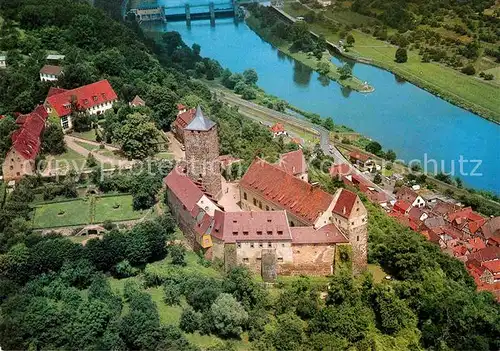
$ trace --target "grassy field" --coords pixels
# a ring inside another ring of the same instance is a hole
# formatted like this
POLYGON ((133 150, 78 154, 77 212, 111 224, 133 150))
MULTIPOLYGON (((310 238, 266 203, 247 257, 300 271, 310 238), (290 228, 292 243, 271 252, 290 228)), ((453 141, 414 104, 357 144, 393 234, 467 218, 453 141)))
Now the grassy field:
MULTIPOLYGON (((449 101, 497 122, 500 122, 499 86, 494 83, 489 83, 474 77, 465 75, 460 72, 436 63, 422 63, 417 50, 408 52, 408 62, 401 64, 394 62, 396 47, 355 29, 352 33, 355 39, 354 47, 350 49, 348 55, 354 58, 363 58, 376 65, 396 73, 407 80, 449 101)), ((328 41, 337 42, 340 38, 338 33, 332 33, 324 23, 314 23, 310 25, 312 31, 318 34, 323 34, 328 41)), ((334 20, 345 23, 351 19, 342 11, 340 16, 334 12, 329 10, 324 12, 325 16, 334 20)), ((303 16, 308 10, 304 8, 294 10, 289 3, 285 3, 284 10, 294 16, 303 16)))
POLYGON ((46 228, 64 226, 80 225, 88 223, 90 218, 90 210, 89 205, 90 201, 84 201, 82 198, 74 201, 58 202, 54 203, 42 204, 35 207, 33 219, 33 228, 46 228))
POLYGON ((69 169, 82 170, 86 162, 86 158, 82 155, 71 149, 67 148, 66 152, 60 155, 53 156, 51 160, 50 165, 51 169, 69 169))
POLYGON ((91 141, 96 141, 96 136, 95 131, 93 128, 92 130, 84 132, 74 132, 71 134, 72 136, 84 139, 91 141))
POLYGON ((119 221, 139 219, 146 215, 149 211, 134 211, 132 205, 132 195, 116 195, 118 196, 100 197, 95 197, 95 202, 92 198, 84 199, 80 198, 75 200, 62 202, 46 203, 35 206, 32 222, 35 229, 68 226, 85 225, 95 223, 101 223, 106 220, 115 221, 119 221), (118 208, 114 208, 115 204, 119 204, 118 208))
POLYGON ((75 140, 75 143, 84 148, 90 151, 95 151, 99 150, 99 146, 97 146, 93 144, 88 143, 83 141, 75 140))

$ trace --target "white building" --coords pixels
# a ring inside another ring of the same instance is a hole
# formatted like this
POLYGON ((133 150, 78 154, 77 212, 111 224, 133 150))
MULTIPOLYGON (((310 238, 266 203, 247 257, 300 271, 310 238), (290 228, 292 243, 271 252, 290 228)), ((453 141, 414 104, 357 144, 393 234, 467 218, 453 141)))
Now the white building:
POLYGON ((0 55, 0 69, 2 68, 6 68, 7 64, 6 66, 6 56, 4 55, 0 55))
POLYGON ((44 66, 43 66, 39 73, 40 75, 40 79, 42 82, 53 81, 57 81, 59 78, 63 73, 61 66, 46 65, 44 66))

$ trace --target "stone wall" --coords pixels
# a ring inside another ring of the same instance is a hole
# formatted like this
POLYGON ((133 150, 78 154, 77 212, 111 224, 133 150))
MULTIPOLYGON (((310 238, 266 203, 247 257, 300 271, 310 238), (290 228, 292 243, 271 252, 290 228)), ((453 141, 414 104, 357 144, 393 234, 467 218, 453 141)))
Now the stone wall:
POLYGON ((3 177, 5 181, 16 180, 21 178, 25 175, 31 175, 34 173, 35 165, 35 160, 27 160, 22 157, 14 148, 10 148, 12 149, 6 154, 2 168, 3 172, 3 177))
POLYGON ((279 270, 279 274, 286 275, 302 275, 325 276, 333 273, 333 264, 336 248, 335 244, 327 245, 316 245, 312 244, 302 245, 296 245, 292 245, 293 259, 293 263, 289 264, 283 264, 279 270))
POLYGON ((219 195, 222 189, 221 174, 219 156, 219 145, 216 125, 208 131, 195 131, 185 130, 184 135, 185 151, 188 173, 191 178, 196 181, 201 179, 203 185, 208 193, 215 197, 219 195))

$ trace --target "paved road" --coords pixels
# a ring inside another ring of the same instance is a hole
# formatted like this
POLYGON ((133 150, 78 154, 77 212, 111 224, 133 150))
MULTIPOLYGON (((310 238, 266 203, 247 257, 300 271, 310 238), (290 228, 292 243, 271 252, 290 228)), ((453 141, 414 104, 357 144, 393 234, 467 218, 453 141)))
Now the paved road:
POLYGON ((360 171, 354 167, 352 165, 335 146, 330 144, 329 131, 322 127, 311 123, 305 120, 283 113, 271 109, 240 98, 234 94, 215 89, 218 98, 223 101, 231 105, 234 105, 268 115, 272 118, 279 119, 291 120, 308 128, 313 129, 319 133, 320 139, 320 147, 324 153, 333 157, 336 163, 345 163, 351 165, 352 172, 360 176, 361 177, 374 188, 378 191, 386 194, 390 200, 395 200, 394 195, 375 184, 360 171))

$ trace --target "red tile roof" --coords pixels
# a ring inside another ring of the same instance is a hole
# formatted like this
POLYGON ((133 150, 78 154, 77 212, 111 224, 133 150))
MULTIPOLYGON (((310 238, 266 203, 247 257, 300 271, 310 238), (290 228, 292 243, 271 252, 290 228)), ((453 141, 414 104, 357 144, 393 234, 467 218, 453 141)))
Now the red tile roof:
POLYGON ((327 210, 333 199, 332 195, 327 193, 322 190, 287 173, 276 166, 268 163, 261 159, 256 159, 250 166, 240 182, 240 186, 251 190, 258 193, 263 197, 292 213, 307 223, 313 224, 320 214, 327 210))
POLYGON ((204 194, 184 172, 178 167, 176 167, 165 177, 164 181, 166 185, 175 195, 179 200, 186 208, 190 213, 204 194))
POLYGON ((181 104, 177 104, 177 109, 180 110, 178 111, 183 110, 187 108, 185 105, 181 104))
POLYGON ((397 200, 393 207, 394 209, 395 210, 404 213, 411 207, 411 204, 407 202, 402 200, 397 200))
POLYGON ((45 126, 45 122, 48 116, 48 115, 43 106, 37 106, 34 111, 29 114, 19 116, 15 123, 21 124, 21 127, 13 133, 11 137, 12 141, 12 148, 16 150, 24 159, 35 159, 40 150, 41 142, 40 138, 45 126))
POLYGON ((492 261, 484 262, 482 265, 492 273, 495 275, 500 275, 500 260, 496 260, 492 261))
POLYGON ((303 153, 301 149, 298 150, 282 154, 278 164, 279 167, 288 173, 295 175, 307 172, 307 164, 303 153))
POLYGON ((500 247, 492 246, 487 246, 487 247, 469 255, 469 260, 473 260, 474 259, 481 263, 498 259, 500 259, 500 247))
POLYGON ((56 111, 58 116, 61 117, 65 116, 71 113, 71 102, 73 97, 76 97, 76 101, 79 107, 86 110, 94 106, 116 100, 117 96, 110 84, 107 80, 102 80, 97 82, 74 89, 65 91, 55 95, 48 96, 46 100, 49 105, 56 111))
POLYGON ((499 238, 500 240, 500 216, 489 219, 482 227, 482 230, 483 234, 486 239, 494 238, 498 241, 499 238))
POLYGON ((233 243, 239 241, 291 241, 291 235, 285 211, 247 211, 245 212, 228 212, 224 213, 224 220, 222 228, 223 236, 224 243, 233 243))
POLYGON ((340 231, 334 224, 329 224, 318 229, 314 229, 313 227, 291 227, 290 229, 292 237, 292 244, 327 244, 348 243, 348 240, 340 231))
POLYGON ((332 165, 329 171, 329 172, 332 177, 341 175, 339 176, 347 175, 351 174, 352 168, 351 170, 351 165, 344 163, 339 163, 341 164, 336 164, 332 165))
POLYGON ((477 213, 472 210, 471 207, 467 207, 450 214, 448 214, 448 220, 456 226, 460 228, 465 228, 463 227, 468 226, 470 232, 473 234, 486 222, 486 219, 477 213))
POLYGON ((468 240, 468 244, 471 250, 474 251, 476 251, 485 248, 486 246, 484 242, 481 238, 476 237, 468 240))
POLYGON ((408 187, 404 186, 403 186, 398 189, 398 190, 396 194, 396 199, 399 200, 403 200, 411 204, 416 200, 419 195, 412 189, 408 187))
POLYGON ((45 65, 40 69, 40 73, 42 74, 59 76, 62 72, 62 68, 59 66, 49 65, 45 65))
POLYGON ((368 161, 370 158, 370 156, 361 152, 357 151, 353 151, 349 153, 349 157, 353 159, 358 160, 364 162, 368 161))
POLYGON ((419 208, 418 207, 414 207, 409 211, 408 216, 414 220, 418 220, 419 221, 422 216, 425 212, 419 208))
POLYGON ((432 209, 432 211, 439 215, 444 216, 448 215, 448 214, 456 211, 460 208, 457 205, 439 200, 436 204, 432 209))
POLYGON ((196 111, 197 110, 193 108, 182 113, 177 116, 175 121, 174 122, 177 126, 178 128, 183 129, 194 119, 196 111))
POLYGON ((280 123, 276 123, 270 128, 273 133, 281 133, 285 132, 285 130, 284 125, 280 123))
POLYGON ((132 101, 131 100, 130 105, 134 107, 141 106, 145 106, 145 101, 138 95, 136 95, 132 101))
POLYGON ((356 202, 358 198, 356 194, 350 191, 345 189, 341 189, 339 196, 333 208, 332 212, 337 214, 345 218, 349 218, 356 202))

